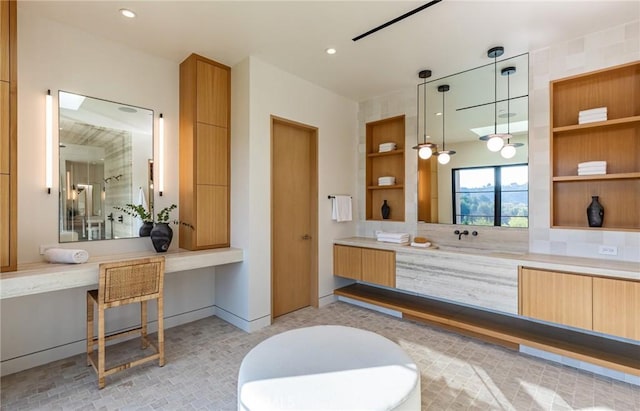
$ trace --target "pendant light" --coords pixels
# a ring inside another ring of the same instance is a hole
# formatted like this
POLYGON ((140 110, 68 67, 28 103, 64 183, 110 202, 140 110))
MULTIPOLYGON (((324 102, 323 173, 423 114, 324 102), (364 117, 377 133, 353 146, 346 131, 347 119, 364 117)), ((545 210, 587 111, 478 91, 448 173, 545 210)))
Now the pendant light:
POLYGON ((487 56, 494 59, 494 133, 478 138, 483 141, 487 141, 487 147, 489 151, 496 152, 500 151, 504 145, 504 139, 512 136, 506 134, 497 132, 497 58, 503 55, 504 51, 504 47, 499 46, 488 49, 487 56))
POLYGON ((426 141, 427 137, 426 132, 426 79, 430 77, 432 73, 431 70, 421 70, 419 73, 419 78, 423 79, 423 83, 417 85, 417 104, 416 127, 417 145, 412 148, 418 150, 418 154, 421 159, 428 159, 432 156, 435 145, 426 141), (420 114, 420 86, 423 85, 423 122, 424 126, 423 131, 423 142, 420 144, 419 118, 420 114))
POLYGON ((516 148, 525 145, 520 143, 510 143, 510 139, 512 136, 510 133, 510 122, 509 118, 511 114, 510 109, 510 76, 516 72, 516 68, 512 66, 501 69, 501 76, 507 76, 507 137, 507 143, 501 148, 500 153, 503 158, 508 159, 513 158, 516 153, 516 148))
POLYGON ((438 157, 438 162, 441 164, 447 164, 450 160, 450 156, 455 154, 456 152, 452 150, 446 150, 445 145, 445 93, 451 89, 447 84, 438 86, 438 91, 442 93, 442 137, 443 141, 442 150, 437 152, 436 154, 438 157))

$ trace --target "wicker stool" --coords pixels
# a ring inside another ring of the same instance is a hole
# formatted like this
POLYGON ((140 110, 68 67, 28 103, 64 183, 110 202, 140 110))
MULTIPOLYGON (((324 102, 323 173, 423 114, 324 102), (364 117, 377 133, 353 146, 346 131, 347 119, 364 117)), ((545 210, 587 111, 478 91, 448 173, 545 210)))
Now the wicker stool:
POLYGON ((100 389, 105 387, 105 377, 112 374, 158 358, 160 367, 165 364, 164 351, 163 304, 164 257, 154 257, 111 263, 104 263, 99 265, 99 289, 87 291, 87 364, 93 366, 98 375, 98 384, 100 389), (105 369, 105 341, 138 333, 141 335, 142 349, 146 348, 150 345, 155 349, 155 353, 139 359, 107 369, 105 369), (141 302, 141 326, 130 330, 105 336, 105 309, 136 302, 141 302), (158 331, 157 346, 147 338, 147 301, 151 299, 157 299, 158 331), (97 305, 98 315, 98 336, 94 337, 93 333, 94 325, 94 305, 97 305), (97 357, 94 351, 94 345, 98 345, 97 357))

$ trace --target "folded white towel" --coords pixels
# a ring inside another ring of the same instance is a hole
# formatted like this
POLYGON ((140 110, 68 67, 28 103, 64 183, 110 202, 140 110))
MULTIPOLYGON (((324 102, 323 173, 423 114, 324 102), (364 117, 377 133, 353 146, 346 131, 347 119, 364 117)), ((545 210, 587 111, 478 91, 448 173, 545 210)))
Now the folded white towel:
POLYGON ((607 170, 597 170, 587 171, 579 170, 578 173, 578 175, 603 175, 607 174, 606 171, 607 170))
POLYGON ((393 238, 397 239, 405 237, 409 237, 411 235, 408 233, 397 233, 391 232, 377 231, 376 233, 376 237, 380 237, 393 238))
POLYGON ((338 222, 352 221, 352 201, 351 196, 345 195, 335 195, 332 199, 332 219, 338 222))
POLYGON ((607 121, 608 120, 606 113, 605 115, 595 115, 583 116, 579 116, 578 123, 581 124, 590 123, 594 122, 607 121))
POLYGON ((378 238, 377 240, 378 242, 382 242, 398 244, 409 244, 409 239, 396 239, 382 238, 378 238))
POLYGON ((71 249, 51 248, 46 250, 44 255, 46 260, 53 263, 62 263, 75 264, 84 263, 88 260, 89 256, 88 252, 86 250, 78 249, 71 249))
POLYGON ((411 244, 409 244, 413 247, 424 248, 428 248, 432 245, 431 244, 430 242, 422 243, 411 242, 411 244))
POLYGON ((585 110, 581 110, 579 111, 579 115, 583 115, 600 114, 606 114, 607 112, 607 107, 599 107, 597 108, 589 109, 585 110))
POLYGON ((606 168, 607 162, 608 161, 591 161, 587 162, 582 162, 578 164, 578 167, 584 167, 601 166, 605 166, 606 168))

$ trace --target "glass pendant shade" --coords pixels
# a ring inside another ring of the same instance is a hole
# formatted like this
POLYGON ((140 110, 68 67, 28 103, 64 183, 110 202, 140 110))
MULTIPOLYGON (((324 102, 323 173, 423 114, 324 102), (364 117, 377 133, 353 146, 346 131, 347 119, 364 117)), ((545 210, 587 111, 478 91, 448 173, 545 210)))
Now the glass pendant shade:
POLYGON ((497 152, 501 150, 503 148, 504 144, 504 140, 502 135, 498 134, 493 134, 488 136, 487 145, 488 150, 492 152, 497 152))
POLYGON ((423 146, 418 149, 418 154, 421 159, 429 159, 432 155, 433 154, 431 146, 423 146))
POLYGON ((438 153, 438 162, 441 164, 448 164, 450 160, 450 155, 446 152, 442 152, 438 153))
POLYGON ((506 159, 510 159, 514 157, 516 153, 516 148, 515 146, 511 144, 506 144, 500 151, 501 156, 506 159))

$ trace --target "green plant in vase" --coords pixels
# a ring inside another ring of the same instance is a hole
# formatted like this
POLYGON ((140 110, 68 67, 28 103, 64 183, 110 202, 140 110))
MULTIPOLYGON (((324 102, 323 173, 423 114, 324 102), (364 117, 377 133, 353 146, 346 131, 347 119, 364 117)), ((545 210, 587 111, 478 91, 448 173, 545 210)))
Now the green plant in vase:
POLYGON ((148 237, 153 227, 153 217, 150 211, 149 211, 142 205, 138 205, 127 203, 124 207, 118 206, 114 206, 113 208, 122 212, 130 216, 135 218, 139 218, 143 223, 139 230, 139 237, 148 237))
POLYGON ((194 229, 193 225, 177 220, 171 220, 170 215, 171 212, 178 207, 174 204, 171 205, 160 210, 156 216, 156 222, 150 234, 154 249, 158 252, 166 252, 168 249, 172 240, 173 235, 173 231, 170 226, 170 224, 181 225, 194 229))

